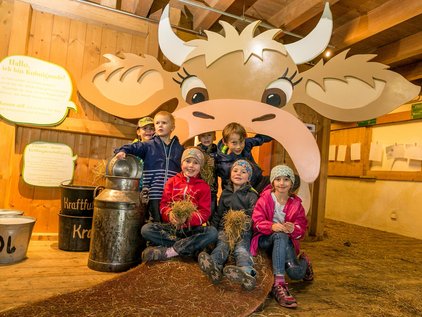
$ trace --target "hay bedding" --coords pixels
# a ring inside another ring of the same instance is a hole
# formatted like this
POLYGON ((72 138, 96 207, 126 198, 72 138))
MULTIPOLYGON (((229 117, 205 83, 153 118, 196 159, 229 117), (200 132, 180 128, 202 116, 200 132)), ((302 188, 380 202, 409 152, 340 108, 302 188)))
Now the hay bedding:
POLYGON ((188 259, 184 260, 180 259, 163 262, 156 262, 149 264, 143 264, 113 279, 87 289, 60 295, 1 313, 0 316, 7 317, 17 316, 21 317, 30 316, 45 317, 58 316, 62 317, 75 316, 125 316, 247 316, 255 311, 265 300, 272 286, 272 277, 270 261, 266 256, 257 256, 255 267, 259 273, 256 289, 249 292, 242 289, 240 285, 230 283, 226 278, 218 285, 213 285, 200 269, 195 261, 188 259))

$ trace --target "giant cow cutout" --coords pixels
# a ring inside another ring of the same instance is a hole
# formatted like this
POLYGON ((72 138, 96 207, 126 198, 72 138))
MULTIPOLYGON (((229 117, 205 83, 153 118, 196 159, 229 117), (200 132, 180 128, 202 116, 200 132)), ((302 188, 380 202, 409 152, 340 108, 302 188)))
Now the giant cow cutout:
POLYGON ((184 42, 173 33, 169 20, 169 6, 164 9, 159 26, 159 45, 165 56, 181 68, 176 72, 166 72, 154 57, 145 55, 124 54, 123 58, 108 54, 104 56, 111 61, 85 75, 77 87, 82 98, 107 112, 123 118, 138 118, 155 112, 165 103, 173 99, 177 100, 177 106, 173 114, 176 119, 175 135, 183 142, 203 132, 221 130, 230 122, 239 122, 250 132, 265 134, 271 136, 285 147, 293 161, 302 181, 313 182, 319 174, 320 154, 314 138, 303 123, 298 119, 294 108, 294 104, 305 104, 327 118, 342 121, 357 121, 369 119, 385 114, 418 95, 420 88, 412 84, 383 64, 368 61, 376 55, 357 55, 346 57, 347 51, 339 54, 326 63, 322 61, 309 70, 299 73, 297 65, 312 60, 324 51, 329 42, 332 30, 332 16, 327 2, 322 16, 314 30, 304 38, 294 43, 283 45, 273 39, 281 30, 273 29, 254 36, 259 21, 250 24, 240 34, 228 23, 221 21, 225 36, 205 30, 208 40, 201 39, 184 42))

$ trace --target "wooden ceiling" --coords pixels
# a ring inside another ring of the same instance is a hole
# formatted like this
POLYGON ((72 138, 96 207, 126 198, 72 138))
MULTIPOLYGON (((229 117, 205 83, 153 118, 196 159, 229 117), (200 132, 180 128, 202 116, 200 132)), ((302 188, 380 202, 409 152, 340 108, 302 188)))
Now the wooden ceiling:
MULTIPOLYGON (((375 60, 386 64, 409 80, 418 85, 422 85, 422 0, 329 0, 334 22, 334 28, 330 43, 335 54, 347 49, 351 50, 349 54, 377 54, 375 60)), ((230 14, 255 20, 259 19, 270 25, 300 36, 306 36, 317 23, 321 15, 325 1, 319 0, 205 0, 196 2, 203 6, 211 7, 230 14)), ((248 23, 225 15, 189 5, 177 0, 171 0, 172 23, 200 33, 204 30, 221 31, 218 20, 224 20, 234 25, 241 31, 248 23), (176 22, 174 16, 178 17, 176 22)), ((169 1, 163 0, 97 0, 93 2, 108 6, 154 20, 158 20, 162 9, 169 1)), ((299 39, 290 35, 282 34, 278 39, 285 43, 290 43, 299 39)))

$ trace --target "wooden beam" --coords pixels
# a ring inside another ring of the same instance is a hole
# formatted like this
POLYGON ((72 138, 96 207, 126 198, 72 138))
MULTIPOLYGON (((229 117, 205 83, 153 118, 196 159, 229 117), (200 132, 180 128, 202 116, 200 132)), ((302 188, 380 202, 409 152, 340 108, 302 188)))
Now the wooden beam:
MULTIPOLYGON (((0 119, 0 135, 3 135, 0 139, 0 148, 2 152, 2 163, 0 166, 0 208, 8 208, 10 203, 10 196, 12 189, 12 167, 14 166, 14 162, 16 131, 16 125, 12 123, 0 119)), ((19 1, 15 1, 14 4, 12 16, 12 23, 7 55, 26 55, 28 48, 28 42, 31 25, 32 13, 32 8, 26 3, 19 1)))
POLYGON ((419 15, 422 14, 422 6, 420 0, 391 0, 386 2, 382 5, 355 19, 335 29, 330 42, 336 47, 336 50, 342 50, 356 43, 410 19, 419 15))
POLYGON ((392 70, 400 74, 408 80, 410 81, 414 81, 422 78, 422 61, 419 62, 405 65, 406 66, 397 67, 392 70))
MULTIPOLYGON (((324 7, 324 3, 319 0, 294 0, 289 2, 282 10, 278 12, 268 19, 269 23, 284 30, 291 31, 298 27, 317 15, 322 13, 324 7)), ((340 0, 331 0, 327 2, 329 2, 331 6, 340 0)))
MULTIPOLYGON (((210 11, 203 9, 198 9, 194 15, 193 26, 194 30, 206 30, 210 28, 221 16, 221 14, 210 11)), ((233 4, 234 0, 207 0, 206 2, 209 6, 222 11, 225 11, 233 4)))
MULTIPOLYGON (((133 139, 134 137, 135 125, 127 124, 123 125, 114 123, 108 123, 100 121, 95 121, 86 119, 72 118, 68 117, 60 125, 54 126, 37 126, 37 128, 44 129, 76 133, 92 135, 103 136, 115 138, 126 139, 133 139)), ((20 126, 24 126, 26 125, 18 124, 20 126)))
POLYGON ((135 14, 140 16, 147 17, 150 10, 154 1, 155 0, 142 0, 141 2, 140 0, 136 9, 135 14))
POLYGON ((419 32, 400 40, 384 46, 380 48, 374 52, 378 55, 374 60, 388 65, 389 65, 399 61, 414 57, 418 55, 422 54, 422 31, 419 32))
POLYGON ((145 1, 135 0, 126 0, 121 3, 121 10, 124 11, 134 14, 135 14, 137 8, 140 2, 144 2, 145 1))
POLYGON ((15 1, 14 5, 13 14, 12 26, 11 31, 8 51, 8 55, 26 55, 27 53, 29 37, 31 25, 32 15, 32 9, 30 5, 26 3, 19 1, 15 1))
POLYGON ((50 1, 52 0, 22 0, 20 1, 28 3, 36 10, 70 18, 74 20, 82 21, 86 23, 99 25, 103 27, 110 28, 121 31, 146 37, 149 29, 148 26, 150 22, 122 13, 95 6, 72 0, 50 1))
POLYGON ((312 195, 311 214, 310 213, 311 221, 309 227, 309 235, 317 237, 318 240, 322 240, 324 228, 326 193, 327 180, 328 176, 328 160, 330 140, 330 120, 321 116, 321 128, 317 130, 317 143, 320 150, 321 156, 320 173, 313 185, 312 195))

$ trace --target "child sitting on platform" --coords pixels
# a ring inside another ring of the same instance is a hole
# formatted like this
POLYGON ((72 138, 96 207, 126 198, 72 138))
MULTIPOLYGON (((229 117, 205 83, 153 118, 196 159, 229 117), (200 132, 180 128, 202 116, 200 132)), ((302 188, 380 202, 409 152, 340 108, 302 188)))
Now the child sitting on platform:
POLYGON ((251 253, 255 256, 259 247, 272 253, 272 263, 274 278, 274 284, 272 288, 272 294, 281 306, 289 308, 293 308, 297 307, 297 303, 294 297, 290 294, 285 277, 286 272, 291 279, 309 281, 313 280, 313 271, 311 263, 308 257, 303 253, 299 254, 300 248, 299 239, 303 238, 307 229, 307 221, 304 208, 301 203, 301 199, 293 193, 293 186, 295 183, 295 176, 293 170, 289 167, 285 165, 278 165, 271 170, 270 178, 271 184, 265 188, 257 202, 253 211, 252 217, 254 234, 251 243, 251 253))
POLYGON ((208 245, 214 242, 217 238, 217 231, 214 227, 205 225, 211 213, 210 208, 210 187, 205 181, 200 178, 200 169, 204 162, 204 154, 197 148, 192 147, 185 150, 181 159, 182 171, 175 176, 169 179, 165 186, 160 206, 160 210, 163 223, 148 223, 142 227, 141 233, 144 238, 156 246, 146 248, 142 254, 142 258, 143 262, 159 260, 166 260, 176 256, 194 256, 208 245))
POLYGON ((218 283, 222 277, 222 269, 228 258, 232 247, 236 265, 228 265, 224 267, 223 274, 230 280, 241 284, 245 289, 250 290, 254 289, 256 285, 256 272, 253 268, 253 261, 249 251, 252 232, 250 225, 250 218, 255 204, 258 198, 257 192, 253 189, 249 183, 252 175, 252 167, 247 161, 242 159, 234 162, 231 169, 231 173, 230 182, 223 191, 220 197, 218 208, 218 212, 212 217, 211 224, 219 230, 217 245, 210 255, 205 252, 201 252, 198 260, 201 270, 207 274, 213 283, 218 283), (234 224, 235 228, 230 224, 230 220, 234 220, 234 224))

